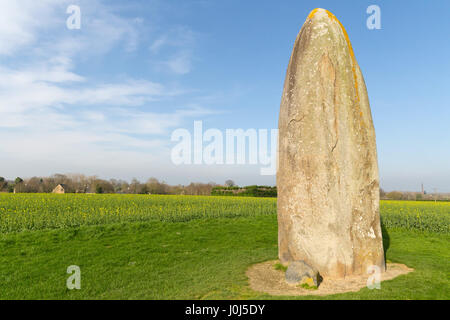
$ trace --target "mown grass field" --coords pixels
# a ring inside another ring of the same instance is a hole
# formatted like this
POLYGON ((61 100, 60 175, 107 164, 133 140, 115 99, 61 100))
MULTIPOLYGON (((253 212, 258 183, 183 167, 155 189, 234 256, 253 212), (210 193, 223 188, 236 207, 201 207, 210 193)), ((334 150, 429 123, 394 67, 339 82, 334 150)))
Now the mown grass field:
MULTIPOLYGON (((258 198, 118 195, 82 195, 0 194, 0 299, 265 299, 294 297, 273 297, 253 291, 248 287, 245 271, 251 264, 277 258, 276 199, 258 198), (82 273, 82 289, 70 291, 66 288, 67 270, 68 265, 79 265, 82 273)), ((359 292, 329 296, 325 299, 450 299, 450 203, 382 201, 381 206, 387 260, 406 264, 415 269, 413 273, 382 283, 382 290, 363 289, 359 292)), ((318 299, 318 297, 302 297, 302 299, 318 299)))

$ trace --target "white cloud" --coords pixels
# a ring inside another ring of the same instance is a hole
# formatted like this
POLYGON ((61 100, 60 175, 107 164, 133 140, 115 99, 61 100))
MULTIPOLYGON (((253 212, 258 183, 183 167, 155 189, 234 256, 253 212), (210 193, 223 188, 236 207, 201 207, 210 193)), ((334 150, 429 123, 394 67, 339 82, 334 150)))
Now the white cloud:
POLYGON ((39 31, 45 29, 46 25, 55 22, 54 18, 55 10, 61 7, 63 1, 53 0, 36 1, 34 0, 0 0, 0 55, 10 55, 15 53, 21 48, 27 45, 33 44, 37 40, 39 31))
POLYGON ((31 51, 35 54, 41 54, 45 56, 65 55, 71 57, 81 53, 84 55, 103 54, 118 44, 122 45, 125 50, 132 51, 137 48, 139 41, 139 28, 144 20, 138 17, 126 19, 114 13, 107 2, 99 0, 79 0, 75 2, 81 7, 81 30, 69 30, 66 26, 66 21, 69 16, 65 9, 75 1, 69 0, 0 0, 0 50, 0 54, 12 55, 24 47, 38 42, 39 46, 31 51))
POLYGON ((195 43, 196 39, 198 35, 187 26, 178 26, 171 29, 163 33, 152 43, 150 47, 150 51, 155 54, 159 52, 164 47, 168 47, 185 49, 193 47, 195 43))
POLYGON ((182 75, 187 74, 192 70, 195 43, 197 35, 188 27, 181 27, 179 26, 168 31, 157 38, 151 45, 149 49, 152 55, 155 56, 161 55, 161 53, 166 48, 175 52, 170 54, 170 59, 166 58, 155 64, 164 70, 167 70, 176 74, 182 75))
MULTIPOLYGON (((100 59, 112 50, 125 54, 137 50, 141 44, 141 29, 145 29, 145 20, 139 17, 124 18, 114 12, 113 7, 100 0, 80 0, 75 2, 82 8, 81 30, 68 30, 65 23, 67 6, 73 2, 68 0, 0 0, 0 57, 8 58, 8 64, 0 62, 0 156, 2 160, 2 170, 24 174, 36 170, 32 175, 41 173, 46 168, 59 172, 58 162, 67 171, 97 169, 104 167, 138 166, 139 161, 147 163, 161 158, 161 154, 166 153, 171 129, 182 125, 189 118, 202 116, 210 112, 198 106, 181 106, 177 110, 152 111, 151 105, 184 94, 186 90, 145 79, 122 75, 114 81, 98 81, 76 70, 80 62, 91 58, 100 59)), ((188 73, 191 69, 193 34, 188 28, 182 28, 169 33, 151 46, 154 54, 167 47, 174 51, 170 59, 160 62, 170 71, 179 74, 188 73)))
POLYGON ((177 55, 176 55, 166 62, 165 62, 171 71, 177 74, 181 74, 181 75, 189 73, 191 70, 192 64, 191 60, 192 58, 190 53, 188 52, 182 52, 177 55))
POLYGON ((71 31, 63 30, 69 36, 58 43, 57 49, 62 52, 68 55, 79 54, 96 55, 106 53, 120 43, 125 51, 133 51, 137 49, 139 45, 140 29, 144 19, 138 17, 126 19, 114 13, 109 5, 99 0, 82 0, 80 4, 82 15, 82 23, 80 31, 71 31))

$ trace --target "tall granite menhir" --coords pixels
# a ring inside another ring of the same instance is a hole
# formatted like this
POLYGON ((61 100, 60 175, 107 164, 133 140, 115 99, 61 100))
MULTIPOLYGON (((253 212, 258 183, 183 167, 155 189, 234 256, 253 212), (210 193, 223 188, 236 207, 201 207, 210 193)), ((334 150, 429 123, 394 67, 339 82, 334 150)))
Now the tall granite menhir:
POLYGON ((320 272, 321 276, 340 277, 366 274, 368 267, 374 265, 385 271, 385 265, 379 211, 379 180, 375 133, 365 83, 360 69, 355 58, 349 38, 344 28, 334 15, 323 9, 316 9, 311 12, 297 37, 286 75, 279 121, 279 163, 277 175, 278 197, 279 257, 284 264, 294 261, 303 261, 320 272))

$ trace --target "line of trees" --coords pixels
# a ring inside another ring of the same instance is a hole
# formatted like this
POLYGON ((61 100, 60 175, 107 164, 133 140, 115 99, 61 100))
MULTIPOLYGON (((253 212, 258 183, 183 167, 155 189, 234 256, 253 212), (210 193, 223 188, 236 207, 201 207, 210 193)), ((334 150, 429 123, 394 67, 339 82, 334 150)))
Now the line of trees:
POLYGON ((81 174, 70 174, 66 175, 60 174, 56 174, 49 177, 34 177, 27 179, 17 178, 13 181, 8 181, 4 178, 0 177, 0 192, 33 193, 51 193, 57 185, 63 185, 66 193, 112 193, 135 194, 148 194, 199 195, 210 195, 212 189, 218 185, 215 183, 192 183, 186 186, 180 185, 172 186, 160 181, 155 178, 150 178, 145 182, 141 182, 137 179, 134 179, 130 182, 123 180, 116 179, 106 180, 93 176, 88 177, 81 174))
POLYGON ((16 186, 17 186, 24 182, 23 181, 20 177, 16 178, 15 181, 7 181, 4 177, 0 177, 0 192, 10 192, 10 193, 14 192, 16 186))
MULTIPOLYGON (((239 187, 231 180, 227 180, 224 185, 220 185, 213 182, 207 183, 192 183, 186 186, 182 185, 172 186, 155 178, 151 178, 144 182, 134 179, 130 182, 124 180, 116 179, 105 180, 101 179, 96 176, 87 176, 80 174, 55 174, 49 177, 34 177, 27 179, 23 179, 18 176, 15 180, 9 181, 0 176, 0 192, 33 193, 50 193, 59 185, 63 185, 66 193, 106 193, 139 194, 184 195, 206 195, 268 197, 277 197, 277 188, 268 186, 256 186, 239 187)), ((387 200, 450 200, 450 194, 441 193, 425 194, 418 192, 402 192, 398 191, 386 192, 380 188, 380 198, 387 200)))
POLYGON ((430 194, 425 191, 423 195, 421 192, 408 192, 396 191, 386 192, 382 189, 380 189, 380 199, 385 200, 406 200, 427 201, 436 200, 440 201, 445 200, 450 200, 450 194, 446 193, 434 193, 430 194))

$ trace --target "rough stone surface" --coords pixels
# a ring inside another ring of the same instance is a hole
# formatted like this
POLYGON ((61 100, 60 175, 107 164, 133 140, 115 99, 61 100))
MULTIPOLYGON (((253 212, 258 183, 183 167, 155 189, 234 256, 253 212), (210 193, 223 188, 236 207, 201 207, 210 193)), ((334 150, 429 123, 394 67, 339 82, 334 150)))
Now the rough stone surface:
POLYGON ((277 177, 278 197, 279 252, 280 261, 285 264, 294 261, 302 260, 317 270, 324 277, 342 277, 365 274, 368 266, 375 265, 385 271, 385 265, 379 211, 379 180, 375 134, 365 83, 345 29, 333 14, 323 9, 316 9, 311 12, 297 37, 287 72, 282 99, 279 122, 279 157, 277 177))
POLYGON ((305 283, 311 286, 319 286, 319 276, 317 270, 314 270, 313 268, 303 261, 295 261, 290 263, 285 274, 286 283, 294 285, 300 285, 305 283))

